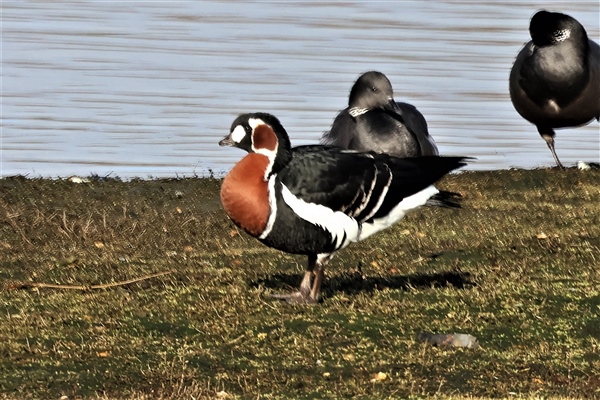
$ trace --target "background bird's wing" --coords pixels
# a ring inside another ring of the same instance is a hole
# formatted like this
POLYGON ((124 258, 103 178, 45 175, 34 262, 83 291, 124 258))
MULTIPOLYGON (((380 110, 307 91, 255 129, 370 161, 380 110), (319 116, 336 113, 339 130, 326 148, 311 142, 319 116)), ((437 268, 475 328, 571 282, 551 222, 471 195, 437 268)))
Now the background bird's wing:
POLYGON ((343 148, 348 148, 356 132, 356 126, 355 122, 348 112, 348 108, 340 111, 335 118, 330 130, 330 131, 324 133, 320 141, 323 145, 331 145, 343 148))
POLYGON ((426 120, 420 111, 418 111, 416 107, 410 104, 401 102, 396 102, 399 114, 402 118, 403 123, 419 144, 421 151, 420 156, 427 156, 438 155, 438 150, 434 140, 429 134, 426 120))

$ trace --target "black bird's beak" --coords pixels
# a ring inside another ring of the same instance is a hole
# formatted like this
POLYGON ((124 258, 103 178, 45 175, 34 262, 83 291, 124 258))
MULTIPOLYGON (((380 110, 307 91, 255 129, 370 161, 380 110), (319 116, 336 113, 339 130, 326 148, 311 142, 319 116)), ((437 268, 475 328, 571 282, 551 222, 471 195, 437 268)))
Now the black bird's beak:
POLYGON ((234 146, 236 143, 231 139, 231 135, 228 135, 219 142, 219 145, 222 146, 234 146))
POLYGON ((390 111, 394 113, 400 113, 400 110, 398 106, 393 98, 390 98, 388 102, 384 107, 384 109, 390 111))

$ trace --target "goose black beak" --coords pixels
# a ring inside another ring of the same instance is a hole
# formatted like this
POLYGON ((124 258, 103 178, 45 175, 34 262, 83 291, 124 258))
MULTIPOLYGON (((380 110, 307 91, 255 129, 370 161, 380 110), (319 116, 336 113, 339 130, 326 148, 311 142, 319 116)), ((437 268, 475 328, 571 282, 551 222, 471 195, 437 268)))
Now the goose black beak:
POLYGON ((384 109, 395 113, 399 113, 400 112, 399 108, 397 104, 393 98, 392 97, 384 107, 384 109))
POLYGON ((220 141, 219 140, 219 145, 222 146, 234 146, 235 144, 235 142, 231 139, 231 135, 229 135, 220 141))

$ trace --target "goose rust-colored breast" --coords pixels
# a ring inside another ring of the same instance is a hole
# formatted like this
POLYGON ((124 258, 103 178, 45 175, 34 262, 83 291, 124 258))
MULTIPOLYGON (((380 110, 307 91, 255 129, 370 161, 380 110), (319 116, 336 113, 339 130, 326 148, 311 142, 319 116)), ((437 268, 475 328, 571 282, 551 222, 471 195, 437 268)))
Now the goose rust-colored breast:
POLYGON ((264 180, 264 173, 269 164, 267 156, 255 153, 250 153, 237 163, 224 179, 221 189, 221 201, 226 212, 233 222, 250 234, 257 237, 262 233, 266 226, 270 212, 268 186, 268 182, 264 180))

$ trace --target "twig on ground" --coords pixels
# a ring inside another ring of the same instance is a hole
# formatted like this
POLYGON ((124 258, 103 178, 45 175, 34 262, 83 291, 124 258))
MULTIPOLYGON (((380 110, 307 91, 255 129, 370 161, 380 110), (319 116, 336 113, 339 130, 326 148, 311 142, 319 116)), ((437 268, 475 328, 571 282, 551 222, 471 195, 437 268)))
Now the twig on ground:
POLYGON ((128 280, 124 281, 110 283, 106 284, 90 285, 70 285, 54 284, 34 282, 27 283, 23 282, 18 282, 8 285, 7 289, 17 289, 40 288, 66 289, 69 290, 80 290, 84 291, 88 290, 103 289, 122 286, 154 278, 172 273, 174 270, 169 270, 128 280))
POLYGON ((17 233, 19 233, 24 241, 30 245, 33 245, 31 241, 27 238, 24 232, 13 219, 14 215, 15 214, 11 215, 8 213, 6 213, 6 216, 9 223, 17 233))

